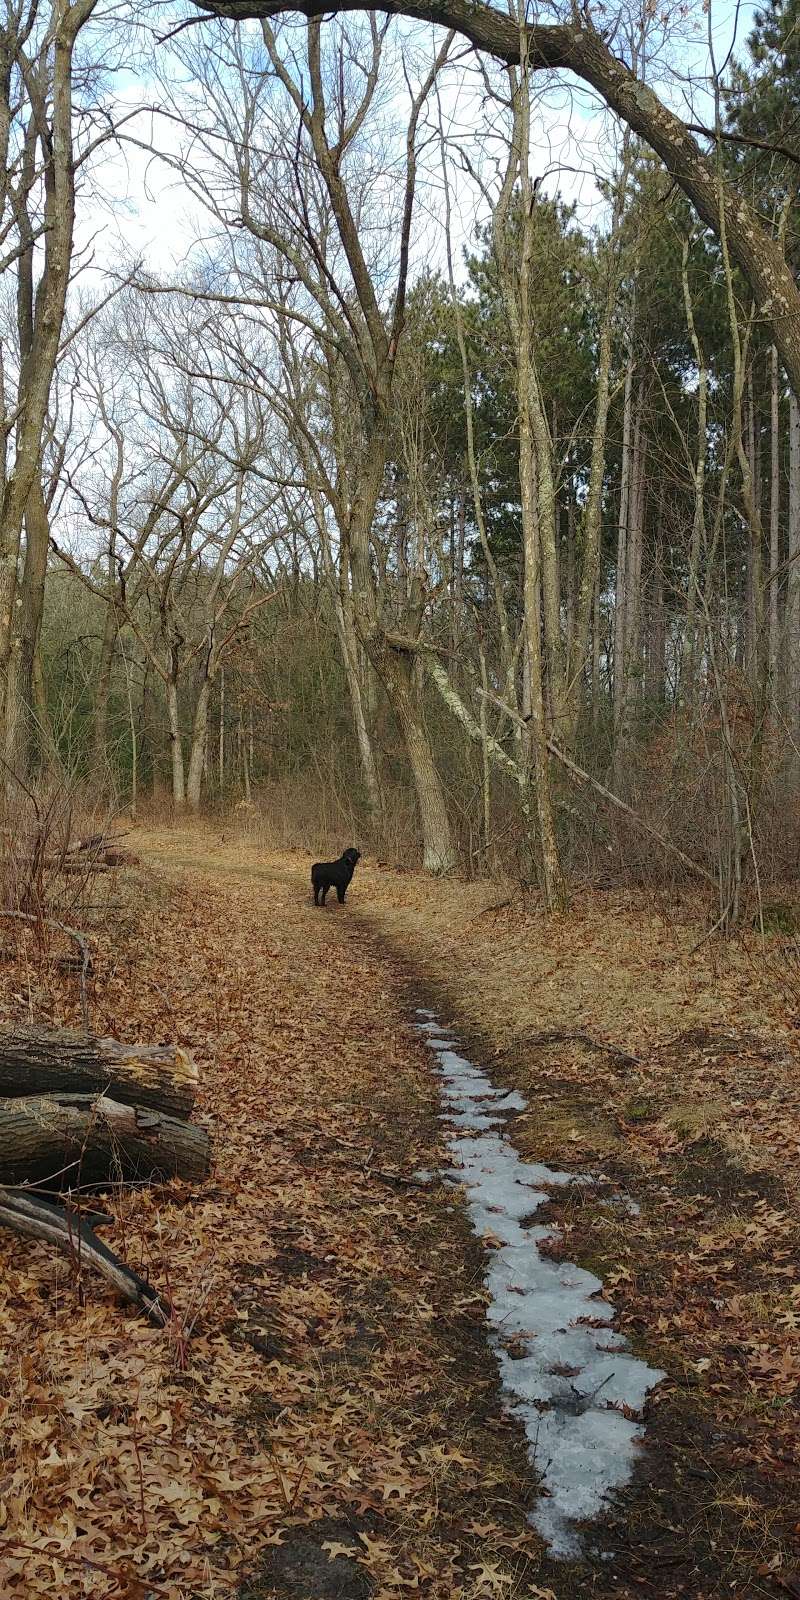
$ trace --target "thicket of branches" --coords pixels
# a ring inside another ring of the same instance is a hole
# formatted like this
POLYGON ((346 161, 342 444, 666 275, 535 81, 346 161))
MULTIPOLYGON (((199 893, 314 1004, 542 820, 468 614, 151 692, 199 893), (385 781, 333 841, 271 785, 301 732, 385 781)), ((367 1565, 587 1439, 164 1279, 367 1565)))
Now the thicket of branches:
MULTIPOLYGON (((49 11, 8 0, 2 28, 4 175, 0 214, 3 428, 0 664, 5 785, 80 781, 125 807, 168 793, 175 808, 252 803, 281 842, 357 841, 389 856, 414 854, 430 870, 515 871, 558 907, 577 877, 696 880, 709 886, 718 925, 732 927, 769 881, 794 872, 800 825, 800 411, 791 383, 788 290, 765 298, 751 255, 797 259, 797 3, 772 0, 744 52, 707 80, 703 167, 716 200, 702 205, 629 123, 610 120, 595 212, 564 202, 545 169, 551 85, 540 86, 537 29, 520 20, 516 64, 464 65, 458 33, 418 33, 375 13, 321 20, 202 21, 190 10, 149 58, 146 36, 102 18, 90 1, 49 11), (142 118, 115 106, 110 85, 134 35, 170 135, 168 163, 205 221, 187 267, 160 281, 135 262, 101 269, 75 246, 75 222, 104 196, 109 148, 148 153, 142 118), (470 106, 471 130, 452 112, 457 89, 470 106)), ((636 80, 660 71, 678 46, 650 9, 617 16, 613 48, 636 80)), ((609 50, 587 13, 572 31, 609 50)))

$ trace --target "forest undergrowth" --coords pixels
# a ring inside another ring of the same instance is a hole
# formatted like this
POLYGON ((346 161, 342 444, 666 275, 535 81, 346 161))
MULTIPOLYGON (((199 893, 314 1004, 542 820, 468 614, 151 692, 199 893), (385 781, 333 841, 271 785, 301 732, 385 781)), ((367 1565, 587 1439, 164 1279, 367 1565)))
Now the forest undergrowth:
MULTIPOLYGON (((96 1032, 186 1046, 201 1063, 198 1115, 213 1131, 216 1167, 208 1184, 113 1193, 108 1243, 174 1299, 175 1319, 166 1333, 147 1326, 97 1279, 77 1285, 68 1261, 1 1234, 0 1321, 10 1355, 0 1382, 0 1594, 11 1597, 330 1600, 422 1594, 434 1600, 562 1600, 574 1596, 799 1595, 796 1390, 800 1369, 797 1202, 800 1107, 797 1060, 800 954, 792 936, 704 941, 703 908, 689 899, 595 893, 555 920, 507 886, 440 882, 360 863, 345 907, 313 908, 304 853, 271 854, 224 826, 134 831, 143 866, 116 874, 102 923, 94 928, 89 1020, 96 1032), (413 1005, 433 1005, 498 1081, 523 1087, 530 1103, 511 1131, 522 1154, 604 1176, 591 1191, 567 1190, 551 1206, 555 1250, 600 1272, 631 1342, 669 1375, 652 1399, 641 1475, 592 1535, 584 1567, 553 1566, 525 1518, 535 1493, 518 1425, 505 1414, 485 1336, 481 1256, 453 1190, 406 1181, 443 1160, 434 1080, 409 1022, 413 1005)), ((76 975, 37 957, 26 929, 16 929, 4 949, 0 985, 5 1018, 81 1025, 76 975)))

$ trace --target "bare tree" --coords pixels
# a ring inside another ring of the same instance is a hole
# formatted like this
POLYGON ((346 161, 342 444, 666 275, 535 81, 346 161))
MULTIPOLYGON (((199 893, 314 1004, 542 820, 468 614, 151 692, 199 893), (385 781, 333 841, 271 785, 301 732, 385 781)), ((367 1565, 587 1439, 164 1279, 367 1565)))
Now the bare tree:
POLYGON ((361 645, 384 686, 407 750, 420 814, 425 868, 440 873, 454 865, 454 852, 446 802, 416 688, 414 667, 405 638, 392 629, 377 576, 375 533, 394 416, 394 378, 405 315, 421 119, 438 71, 447 59, 447 39, 416 89, 410 89, 402 175, 390 183, 370 121, 378 90, 386 29, 371 18, 356 40, 346 28, 331 40, 331 57, 323 53, 321 21, 309 21, 301 61, 293 58, 289 38, 262 24, 263 50, 260 60, 245 60, 242 38, 235 38, 224 70, 194 57, 211 123, 204 141, 210 169, 205 179, 194 162, 194 185, 224 223, 230 221, 230 205, 255 244, 262 271, 258 287, 264 307, 312 331, 343 391, 336 404, 350 415, 350 450, 344 474, 342 458, 319 477, 336 519, 342 551, 341 570, 351 585, 353 616, 361 645), (371 200, 380 173, 381 209, 371 200), (234 107, 230 76, 235 75, 238 100, 234 107))
MULTIPOLYGON (((380 11, 434 23, 463 35, 475 46, 509 65, 525 61, 527 72, 568 70, 593 87, 628 127, 650 145, 701 217, 718 235, 724 230, 731 259, 748 281, 761 316, 772 324, 776 343, 796 395, 800 390, 800 293, 780 243, 762 225, 756 213, 738 190, 721 179, 713 156, 704 155, 695 136, 696 132, 716 140, 715 130, 685 122, 640 78, 635 54, 630 65, 614 53, 608 37, 596 29, 587 10, 572 9, 569 22, 528 26, 522 40, 516 18, 490 6, 475 7, 469 0, 381 0, 380 11)), ((298 5, 295 0, 193 0, 200 10, 220 18, 273 18, 289 11, 314 16, 312 4, 298 5)), ((362 9, 354 0, 336 0, 326 15, 362 9)))
MULTIPOLYGON (((4 413, 1 423, 3 477, 0 486, 0 749, 10 754, 16 719, 15 693, 19 679, 22 638, 18 628, 17 585, 22 532, 27 513, 30 556, 27 564, 25 622, 28 638, 39 629, 34 611, 39 607, 46 556, 44 492, 42 486, 42 441, 62 334, 71 266, 75 212, 76 155, 73 132, 73 81, 76 44, 97 0, 75 0, 70 4, 54 3, 43 14, 35 0, 29 4, 8 4, 0 31, 0 250, 4 251, 3 267, 15 267, 18 346, 11 361, 3 357, 4 413), (14 438, 13 460, 9 463, 9 445, 14 438)), ((22 663, 23 682, 29 669, 22 663)))
POLYGON ((263 445, 265 419, 249 393, 225 383, 203 385, 185 369, 185 352, 201 344, 209 361, 216 327, 209 315, 176 318, 173 309, 160 319, 133 299, 128 301, 125 333, 107 340, 102 362, 95 361, 92 394, 108 436, 108 468, 85 483, 71 478, 71 489, 89 522, 104 534, 105 583, 62 548, 58 554, 107 604, 96 699, 95 744, 106 765, 108 691, 117 636, 123 623, 129 625, 165 692, 171 751, 173 802, 199 808, 212 688, 226 655, 255 612, 273 596, 257 576, 274 531, 269 520, 276 496, 264 496, 260 478, 248 474, 263 445), (195 680, 187 772, 179 691, 193 668, 195 680), (107 367, 124 353, 126 380, 116 395, 107 367), (154 344, 143 343, 141 317, 154 344))

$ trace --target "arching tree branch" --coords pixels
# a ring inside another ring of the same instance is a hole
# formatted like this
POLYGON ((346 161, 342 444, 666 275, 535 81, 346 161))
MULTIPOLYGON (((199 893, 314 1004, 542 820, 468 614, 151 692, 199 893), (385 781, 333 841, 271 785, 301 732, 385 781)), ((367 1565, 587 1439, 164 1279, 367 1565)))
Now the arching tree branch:
MULTIPOLYGON (((721 184, 713 163, 701 150, 688 125, 659 99, 658 95, 614 55, 602 35, 586 21, 550 26, 534 26, 528 33, 530 63, 534 70, 555 69, 568 70, 595 89, 614 112, 660 156, 665 166, 705 222, 719 234, 722 200, 729 253, 751 287, 759 316, 773 327, 774 338, 796 396, 800 396, 800 294, 779 243, 764 229, 749 203, 728 184, 721 184)), ((376 0, 331 0, 325 15, 351 10, 379 10, 455 30, 480 49, 507 63, 519 61, 519 30, 516 22, 492 7, 472 0, 376 0)), ((319 4, 294 0, 193 0, 197 7, 211 16, 236 20, 273 17, 288 12, 319 15, 319 4)))

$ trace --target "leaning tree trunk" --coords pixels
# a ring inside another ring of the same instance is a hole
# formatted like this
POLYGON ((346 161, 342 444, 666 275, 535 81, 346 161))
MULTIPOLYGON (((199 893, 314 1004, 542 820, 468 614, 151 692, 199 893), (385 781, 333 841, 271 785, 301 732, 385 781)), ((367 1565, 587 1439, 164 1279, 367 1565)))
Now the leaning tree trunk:
POLYGON ((77 1032, 36 1027, 11 1026, 0 1028, 0 1096, 32 1095, 69 1090, 90 1093, 109 1093, 115 1101, 154 1109, 179 1118, 189 1118, 194 1104, 198 1081, 197 1067, 189 1055, 178 1047, 123 1044, 112 1038, 98 1038, 77 1032))
POLYGON ((456 861, 443 787, 435 764, 430 739, 412 689, 405 663, 387 647, 384 655, 381 674, 406 747, 418 805, 423 845, 423 867, 436 875, 452 870, 456 861))
POLYGON ((370 817, 374 825, 381 819, 383 808, 382 796, 373 746, 366 717, 358 657, 358 645, 352 602, 347 575, 343 571, 339 591, 334 594, 335 614, 342 658, 350 699, 370 817))
POLYGON ((71 1187, 110 1181, 143 1180, 176 1176, 194 1181, 208 1175, 211 1145, 207 1131, 199 1125, 168 1116, 150 1108, 120 1104, 105 1095, 67 1093, 0 1100, 0 1183, 64 1181, 71 1187))

